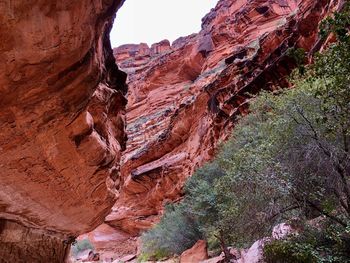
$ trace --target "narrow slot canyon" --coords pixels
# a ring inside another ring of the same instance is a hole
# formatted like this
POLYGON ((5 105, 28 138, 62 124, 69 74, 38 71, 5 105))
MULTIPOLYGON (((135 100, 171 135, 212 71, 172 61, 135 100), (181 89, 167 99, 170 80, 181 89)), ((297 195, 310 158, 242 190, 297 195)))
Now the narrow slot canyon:
POLYGON ((166 39, 150 45, 143 43, 124 44, 118 47, 111 47, 110 35, 115 17, 118 27, 118 9, 122 8, 124 0, 60 1, 11 0, 0 3, 1 58, 0 79, 0 263, 81 262, 71 253, 77 243, 86 240, 93 245, 94 251, 89 259, 99 262, 136 262, 140 247, 140 235, 159 221, 166 204, 176 203, 184 198, 184 185, 199 167, 212 160, 223 142, 227 141, 240 117, 249 114, 248 106, 253 97, 261 91, 276 91, 279 87, 290 88, 287 77, 299 64, 287 51, 291 49, 305 49, 307 63, 312 62, 314 54, 325 47, 329 40, 321 39, 318 32, 320 22, 326 17, 342 8, 345 0, 220 0, 202 20, 199 32, 170 41, 166 39))

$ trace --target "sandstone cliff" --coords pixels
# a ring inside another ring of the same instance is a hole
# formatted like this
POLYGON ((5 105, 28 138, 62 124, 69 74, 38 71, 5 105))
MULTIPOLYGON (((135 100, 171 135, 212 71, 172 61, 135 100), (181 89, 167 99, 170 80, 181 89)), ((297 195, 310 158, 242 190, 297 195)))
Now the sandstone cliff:
POLYGON ((1 58, 0 71, 0 229, 0 262, 62 262, 68 250, 69 243, 79 234, 92 230, 101 223, 113 204, 119 185, 119 164, 121 152, 125 145, 124 116, 126 85, 126 74, 117 69, 109 40, 109 34, 116 11, 123 1, 114 0, 72 1, 68 0, 56 1, 12 0, 0 2, 0 30, 1 34, 0 51, 1 58))
POLYGON ((74 237, 92 230, 104 221, 108 224, 100 227, 93 237, 106 243, 106 232, 117 242, 150 227, 159 217, 165 203, 181 198, 183 184, 196 168, 212 157, 219 143, 228 137, 238 115, 246 112, 250 96, 264 89, 272 90, 278 85, 288 86, 284 78, 295 66, 293 59, 287 56, 287 49, 303 47, 311 55, 322 46, 317 35, 317 28, 320 20, 342 4, 342 0, 220 0, 216 7, 203 19, 200 33, 177 39, 172 45, 166 40, 149 47, 145 44, 121 46, 113 52, 123 70, 129 73, 129 91, 126 116, 128 125, 125 134, 124 127, 126 75, 117 69, 109 41, 109 34, 116 11, 123 0, 61 1, 12 0, 0 3, 0 29, 1 35, 0 52, 2 59, 0 67, 0 167, 0 262, 62 262, 74 237), (117 197, 112 213, 106 217, 117 197), (109 226, 119 230, 116 235, 109 226))
POLYGON ((318 37, 318 25, 323 18, 341 5, 343 1, 329 0, 253 0, 221 0, 211 12, 203 18, 201 32, 174 41, 171 46, 165 41, 155 44, 150 49, 146 44, 134 45, 125 45, 114 49, 114 55, 121 68, 128 73, 129 90, 127 112, 127 148, 123 155, 122 174, 123 187, 119 198, 106 220, 108 224, 134 235, 150 227, 159 217, 165 203, 175 201, 181 198, 183 185, 187 177, 194 173, 196 168, 212 157, 220 142, 226 139, 234 125, 237 116, 246 112, 250 96, 264 89, 272 90, 279 86, 289 86, 284 77, 296 66, 294 59, 287 56, 288 48, 302 48, 309 52, 310 56, 321 47, 318 37))

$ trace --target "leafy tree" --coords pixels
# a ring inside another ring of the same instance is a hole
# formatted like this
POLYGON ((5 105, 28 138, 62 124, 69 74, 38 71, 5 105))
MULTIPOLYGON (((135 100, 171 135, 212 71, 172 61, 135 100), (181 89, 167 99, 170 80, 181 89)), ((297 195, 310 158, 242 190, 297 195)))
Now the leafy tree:
POLYGON ((193 215, 198 223, 199 230, 207 237, 205 238, 215 243, 218 241, 222 250, 225 254, 227 259, 231 257, 227 249, 227 235, 231 229, 230 228, 230 222, 225 221, 228 218, 220 213, 230 213, 233 215, 237 213, 236 205, 234 199, 222 200, 223 196, 216 190, 216 182, 219 178, 224 176, 224 172, 219 166, 217 162, 212 162, 197 170, 195 174, 189 179, 185 187, 186 197, 184 204, 188 213, 193 215), (225 209, 223 209, 222 205, 225 205, 225 209))

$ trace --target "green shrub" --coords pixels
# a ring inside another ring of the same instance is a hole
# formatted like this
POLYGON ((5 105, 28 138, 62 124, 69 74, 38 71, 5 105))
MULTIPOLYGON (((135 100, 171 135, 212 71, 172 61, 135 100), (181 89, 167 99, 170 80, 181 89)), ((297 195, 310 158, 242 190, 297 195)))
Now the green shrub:
POLYGON ((303 245, 287 240, 275 240, 268 244, 264 248, 264 256, 267 263, 317 263, 317 258, 313 255, 313 251, 311 246, 307 244, 303 245))
POLYGON ((77 256, 80 252, 87 250, 94 250, 94 248, 90 241, 88 239, 78 240, 75 244, 74 243, 71 247, 71 252, 73 256, 77 256))
POLYGON ((201 239, 201 234, 195 221, 190 214, 188 214, 183 204, 168 205, 164 215, 156 226, 142 235, 142 251, 143 255, 153 259, 160 259, 175 254, 180 254, 185 250, 193 246, 197 240, 201 239))
POLYGON ((151 253, 143 252, 141 254, 138 258, 138 262, 143 262, 147 261, 156 260, 156 261, 164 259, 171 255, 166 251, 162 249, 153 249, 151 253))
POLYGON ((307 226, 300 234, 289 237, 283 240, 275 240, 265 245, 264 250, 264 258, 267 263, 277 263, 281 262, 286 263, 321 263, 332 262, 343 263, 350 262, 350 237, 348 231, 329 221, 325 220, 323 224, 317 227, 313 227, 307 226))

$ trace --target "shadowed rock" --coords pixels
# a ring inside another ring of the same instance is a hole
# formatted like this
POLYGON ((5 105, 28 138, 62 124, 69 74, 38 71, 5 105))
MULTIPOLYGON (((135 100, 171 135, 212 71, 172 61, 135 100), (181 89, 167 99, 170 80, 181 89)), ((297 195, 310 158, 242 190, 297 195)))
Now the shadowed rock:
POLYGON ((2 2, 0 6, 0 30, 1 34, 0 53, 2 60, 0 67, 0 215, 1 220, 0 237, 0 262, 62 262, 70 244, 78 234, 92 230, 101 223, 114 202, 119 180, 119 163, 121 152, 125 145, 124 116, 126 85, 126 74, 117 69, 109 40, 109 34, 116 11, 123 1, 119 0, 67 1, 32 1, 15 0, 2 2))

